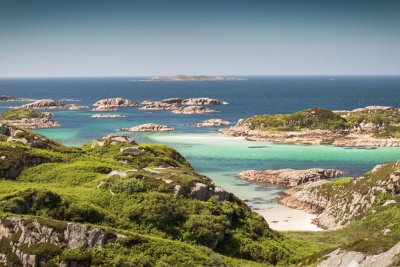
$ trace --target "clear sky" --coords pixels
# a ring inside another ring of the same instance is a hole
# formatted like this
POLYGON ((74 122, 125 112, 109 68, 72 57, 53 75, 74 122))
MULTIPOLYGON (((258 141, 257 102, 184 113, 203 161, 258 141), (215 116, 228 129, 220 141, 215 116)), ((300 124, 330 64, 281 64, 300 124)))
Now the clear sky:
POLYGON ((189 74, 252 75, 303 75, 400 74, 400 0, 313 0, 277 0, 273 1, 243 0, 145 0, 139 1, 101 0, 0 0, 0 77, 106 76, 135 76, 189 74))

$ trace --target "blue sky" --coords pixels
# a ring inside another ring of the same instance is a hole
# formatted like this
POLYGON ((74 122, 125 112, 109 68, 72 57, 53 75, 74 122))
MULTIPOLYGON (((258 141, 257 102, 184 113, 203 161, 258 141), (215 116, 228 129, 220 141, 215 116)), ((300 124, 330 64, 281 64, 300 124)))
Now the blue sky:
POLYGON ((338 0, 333 1, 317 0, 278 0, 274 1, 242 0, 203 0, 199 1, 155 0, 132 1, 74 0, 0 0, 0 77, 112 76, 135 76, 189 74, 254 75, 305 75, 400 74, 400 1, 338 0))

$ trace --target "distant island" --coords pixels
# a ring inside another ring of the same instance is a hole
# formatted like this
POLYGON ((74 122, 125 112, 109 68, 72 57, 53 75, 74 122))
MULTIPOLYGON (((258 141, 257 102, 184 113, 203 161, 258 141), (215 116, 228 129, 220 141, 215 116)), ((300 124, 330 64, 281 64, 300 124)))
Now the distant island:
POLYGON ((148 81, 233 81, 246 80, 245 78, 235 77, 212 76, 204 75, 177 75, 175 76, 154 76, 149 80, 145 80, 148 81))

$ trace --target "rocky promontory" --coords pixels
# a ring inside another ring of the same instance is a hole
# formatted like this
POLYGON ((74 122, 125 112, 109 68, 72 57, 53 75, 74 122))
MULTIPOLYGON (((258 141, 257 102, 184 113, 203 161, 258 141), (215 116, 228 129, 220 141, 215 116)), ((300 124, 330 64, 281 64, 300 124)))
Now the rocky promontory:
POLYGON ((400 112, 398 108, 388 107, 373 106, 351 111, 333 111, 326 109, 314 108, 297 112, 290 114, 276 115, 268 114, 240 120, 235 126, 221 130, 222 133, 233 136, 244 136, 247 140, 304 144, 328 144, 338 146, 352 146, 356 147, 381 146, 389 146, 396 147, 400 146, 400 112))
POLYGON ((54 115, 50 113, 46 112, 39 112, 34 110, 26 109, 13 109, 3 112, 0 116, 0 123, 6 123, 4 124, 14 125, 25 128, 30 129, 53 128, 61 126, 59 122, 53 120, 54 115))
POLYGON ((238 174, 238 177, 245 180, 259 182, 263 183, 276 184, 287 186, 297 186, 306 183, 311 182, 315 182, 323 179, 327 179, 341 176, 344 174, 342 171, 334 169, 325 169, 313 168, 311 169, 306 169, 302 170, 290 169, 268 170, 260 170, 262 171, 251 170, 243 171, 238 174))
POLYGON ((139 106, 140 104, 132 100, 127 99, 118 97, 117 98, 113 98, 105 99, 100 100, 94 103, 93 106, 102 107, 126 107, 139 106))
POLYGON ((152 132, 167 131, 171 131, 175 130, 175 128, 165 125, 161 125, 153 123, 146 123, 148 124, 144 124, 128 128, 124 128, 120 129, 121 131, 138 132, 152 132))
POLYGON ((230 123, 229 121, 221 119, 208 119, 210 120, 206 120, 200 123, 196 123, 192 124, 192 126, 197 127, 216 127, 229 125, 230 123))
POLYGON ((175 110, 172 110, 173 113, 180 114, 201 114, 217 112, 215 110, 211 109, 201 106, 187 106, 185 107, 181 107, 175 110))
POLYGON ((67 104, 60 102, 55 101, 51 99, 43 99, 30 103, 21 106, 21 108, 30 109, 59 109, 74 110, 85 109, 89 107, 87 106, 83 106, 75 104, 67 104))

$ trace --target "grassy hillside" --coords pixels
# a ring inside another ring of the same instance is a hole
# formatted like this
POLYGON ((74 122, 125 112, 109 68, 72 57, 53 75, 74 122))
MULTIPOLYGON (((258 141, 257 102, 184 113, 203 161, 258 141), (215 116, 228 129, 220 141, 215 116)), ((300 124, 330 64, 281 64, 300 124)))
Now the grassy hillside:
MULTIPOLYGON (((59 248, 49 260, 56 261, 64 257, 79 257, 96 259, 96 265, 106 265, 136 263, 140 265, 168 264, 173 265, 250 265, 258 263, 269 264, 288 264, 309 255, 317 249, 312 244, 306 245, 286 238, 277 232, 271 230, 263 218, 251 211, 243 202, 231 195, 228 200, 220 201, 216 195, 204 201, 191 197, 191 191, 196 184, 200 183, 215 188, 211 180, 195 172, 188 162, 177 151, 162 145, 138 145, 130 143, 104 143, 100 145, 91 142, 80 148, 69 148, 29 131, 9 126, 9 132, 5 131, 0 143, 0 173, 2 177, 0 181, 0 212, 3 217, 7 215, 29 216, 27 218, 39 218, 50 223, 54 220, 90 224, 116 231, 122 231, 137 238, 131 242, 123 241, 107 245, 106 249, 82 249, 78 251, 69 251, 65 248, 59 248), (115 170, 121 171, 125 175, 108 175, 115 170), (8 133, 15 141, 5 141, 8 133), (175 193, 178 184, 181 192, 175 193)), ((34 248, 42 252, 54 248, 45 246, 41 248, 34 248)), ((4 247, 7 240, 2 240, 4 247)))
POLYGON ((42 117, 42 114, 39 112, 34 110, 28 109, 11 109, 1 113, 0 118, 4 120, 20 120, 26 118, 38 118, 42 117))

